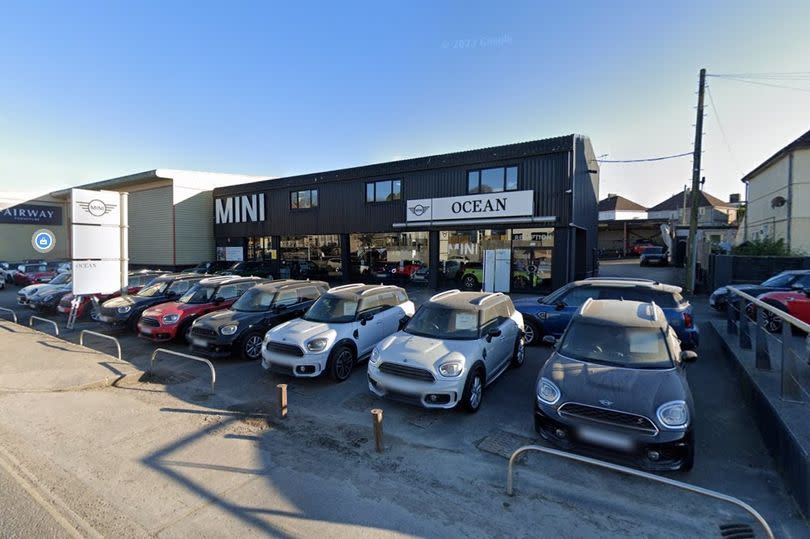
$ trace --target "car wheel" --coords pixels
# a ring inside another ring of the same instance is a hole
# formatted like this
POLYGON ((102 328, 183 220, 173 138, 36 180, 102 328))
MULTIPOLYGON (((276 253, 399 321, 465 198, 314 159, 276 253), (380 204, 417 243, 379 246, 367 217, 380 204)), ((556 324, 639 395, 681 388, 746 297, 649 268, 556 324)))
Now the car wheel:
POLYGON ((469 413, 474 413, 478 411, 482 402, 484 387, 484 375, 482 367, 477 367, 469 373, 462 396, 462 405, 464 410, 469 413))
POLYGON ((524 364, 525 360, 525 346, 524 337, 518 336, 516 340, 513 352, 513 356, 511 362, 511 366, 515 368, 519 368, 524 364))
POLYGON ((527 346, 534 346, 538 344, 540 340, 541 334, 538 326, 534 322, 527 320, 524 327, 524 344, 527 346))
POLYGON ((337 382, 342 382, 348 379, 351 374, 355 361, 355 355, 352 349, 346 345, 341 345, 334 348, 330 356, 328 370, 330 378, 337 382))
POLYGON ((478 280, 473 274, 469 274, 464 276, 462 280, 462 284, 464 288, 470 290, 478 288, 478 280))
POLYGON ((191 327, 193 320, 188 320, 181 325, 178 329, 175 337, 178 341, 183 342, 190 344, 191 340, 191 327))
POLYGON ((764 310, 763 317, 764 315, 764 326, 766 330, 770 333, 781 333, 782 331, 783 323, 781 318, 775 314, 768 310, 764 310))
POLYGON ((241 354, 242 358, 246 360, 252 361, 260 358, 263 344, 263 336, 259 333, 250 333, 242 339, 241 354))

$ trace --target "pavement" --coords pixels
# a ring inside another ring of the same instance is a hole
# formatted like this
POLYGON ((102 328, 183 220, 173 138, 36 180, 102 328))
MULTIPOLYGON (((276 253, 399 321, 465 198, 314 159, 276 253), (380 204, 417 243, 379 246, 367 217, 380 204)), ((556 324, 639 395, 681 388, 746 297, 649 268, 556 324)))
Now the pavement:
MULTIPOLYGON (((205 365, 169 358, 161 359, 155 373, 145 375, 154 344, 126 334, 119 335, 126 363, 9 323, 3 323, 0 357, 0 386, 6 386, 6 372, 17 371, 14 391, 0 392, 0 488, 0 502, 29 518, 2 517, 2 534, 22 537, 115 535, 120 537, 179 536, 392 537, 396 536, 495 537, 718 537, 720 524, 752 521, 732 506, 640 480, 543 455, 529 455, 517 469, 515 498, 504 495, 506 456, 522 444, 540 443, 532 428, 531 410, 534 381, 550 349, 530 348, 524 367, 506 372, 486 393, 480 413, 430 412, 374 398, 367 390, 363 365, 342 385, 323 380, 295 380, 265 373, 255 362, 216 360, 217 386, 212 394, 205 365), (374 407, 384 408, 385 452, 375 453, 369 410, 374 407), (289 418, 277 417, 275 394, 278 382, 289 386, 289 418), (61 361, 98 382, 76 383, 51 367, 61 361)), ((687 371, 698 409, 696 466, 692 472, 668 476, 739 497, 763 512, 780 537, 807 537, 810 531, 786 493, 719 347, 705 331, 698 362, 687 371)), ((631 262, 602 265, 602 275, 630 275, 638 264, 631 262)), ((664 281, 677 278, 677 268, 643 268, 644 274, 664 281)), ((694 300, 698 321, 714 316, 703 301, 694 300)), ((0 293, 0 306, 13 305, 13 290, 0 293)), ((60 339, 75 341, 79 330, 60 334, 60 339)), ((78 328, 99 329, 99 324, 83 321, 78 328)), ((96 340, 92 346, 109 352, 110 345, 96 340)), ((181 344, 160 345, 185 352, 181 344)))

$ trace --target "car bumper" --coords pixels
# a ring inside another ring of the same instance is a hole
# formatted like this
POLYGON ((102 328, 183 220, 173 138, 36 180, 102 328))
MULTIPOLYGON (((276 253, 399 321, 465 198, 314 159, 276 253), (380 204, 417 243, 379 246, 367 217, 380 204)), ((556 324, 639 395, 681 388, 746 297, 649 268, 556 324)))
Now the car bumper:
POLYGON ((661 431, 657 436, 652 436, 611 429, 587 422, 576 422, 558 416, 552 417, 535 403, 534 416, 535 428, 544 440, 564 450, 575 450, 595 456, 625 463, 650 471, 672 471, 679 470, 687 460, 694 443, 694 436, 691 428, 684 431, 661 431), (619 448, 613 440, 618 435, 629 439, 628 446, 619 448), (594 440, 611 440, 611 442, 599 441, 594 440))
POLYGON ((217 358, 224 358, 228 357, 232 354, 233 350, 234 339, 225 340, 221 338, 214 339, 197 336, 192 333, 190 336, 190 350, 194 352, 208 357, 217 358))
POLYGON ((129 312, 125 315, 112 314, 108 314, 100 313, 97 320, 113 328, 118 328, 118 329, 126 327, 129 320, 129 312))
POLYGON ((369 390, 375 395, 425 408, 438 409, 450 409, 455 407, 461 399, 464 388, 465 377, 461 376, 456 380, 439 380, 432 382, 414 380, 384 373, 369 363, 368 372, 369 390))
POLYGON ((689 350, 693 350, 699 348, 700 338, 700 334, 698 329, 695 325, 695 327, 686 330, 682 330, 678 332, 678 337, 681 341, 681 345, 683 349, 689 350))
POLYGON ((262 352, 262 366, 265 370, 302 378, 313 378, 322 374, 326 368, 330 351, 318 353, 306 353, 302 356, 284 354, 269 350, 263 343, 262 352))
POLYGON ((138 336, 145 339, 158 342, 167 341, 174 339, 177 333, 178 324, 170 326, 164 325, 158 327, 141 325, 140 321, 137 325, 138 336))

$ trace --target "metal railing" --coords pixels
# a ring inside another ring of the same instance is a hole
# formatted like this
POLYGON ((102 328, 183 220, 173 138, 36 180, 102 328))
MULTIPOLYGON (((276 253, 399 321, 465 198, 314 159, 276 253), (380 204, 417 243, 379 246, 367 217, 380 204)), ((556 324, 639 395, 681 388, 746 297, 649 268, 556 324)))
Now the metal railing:
POLYGON ((16 313, 14 310, 6 308, 0 307, 0 312, 7 312, 12 314, 14 324, 18 322, 17 318, 16 313))
POLYGON ((79 342, 80 346, 84 346, 84 338, 85 334, 87 334, 113 341, 117 347, 118 357, 119 360, 122 360, 122 351, 121 346, 117 338, 111 336, 88 330, 81 330, 80 335, 79 342))
POLYGON ((801 382, 802 375, 807 377, 810 384, 810 370, 807 365, 810 354, 810 336, 806 337, 801 355, 795 346, 799 340, 792 335, 794 327, 810 335, 810 325, 785 312, 778 307, 758 299, 732 286, 728 286, 729 295, 726 307, 727 334, 738 336, 738 346, 744 350, 754 350, 754 363, 756 369, 769 371, 773 369, 777 353, 781 378, 781 400, 800 402, 810 400, 810 394, 801 382), (780 344, 776 354, 771 351, 770 340, 780 344), (755 323, 753 343, 750 323, 755 323), (750 320, 756 310, 755 319, 750 320))
POLYGON ((214 366, 209 360, 195 356, 177 352, 162 348, 158 348, 152 353, 150 363, 150 372, 153 370, 156 357, 161 352, 165 354, 171 355, 193 360, 207 364, 211 372, 211 391, 214 392, 216 377, 216 372, 214 366))
POLYGON ((59 329, 57 323, 52 320, 32 315, 29 319, 29 327, 33 327, 33 321, 36 320, 44 322, 53 325, 55 331, 55 335, 59 337, 59 329))
POLYGON ((748 504, 737 498, 697 486, 627 467, 606 462, 588 457, 540 446, 530 445, 520 447, 512 453, 508 465, 506 491, 507 495, 514 496, 513 481, 513 471, 514 463, 520 455, 528 451, 537 451, 588 464, 656 482, 730 503, 748 512, 761 526, 769 539, 774 539, 773 532, 764 517, 748 504))

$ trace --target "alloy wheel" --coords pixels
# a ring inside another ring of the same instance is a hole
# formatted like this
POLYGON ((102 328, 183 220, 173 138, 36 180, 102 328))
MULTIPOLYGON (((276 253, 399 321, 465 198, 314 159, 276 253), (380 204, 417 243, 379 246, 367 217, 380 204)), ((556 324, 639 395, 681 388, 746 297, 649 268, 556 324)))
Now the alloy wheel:
POLYGON ((535 332, 534 327, 530 324, 526 324, 524 328, 524 342, 527 346, 533 344, 535 337, 535 332))
POLYGON ((780 333, 782 330, 782 326, 783 322, 778 316, 771 312, 766 310, 764 314, 765 329, 771 333, 780 333))
POLYGON ((257 335, 251 335, 246 341, 245 346, 245 350, 246 354, 249 358, 254 359, 258 358, 261 352, 262 344, 262 339, 257 335))
POLYGON ((471 387, 469 400, 471 408, 476 409, 480 404, 482 396, 483 386, 480 374, 475 374, 472 383, 471 387))
POLYGON ((336 363, 335 368, 337 376, 339 379, 343 380, 349 377, 353 366, 353 356, 350 350, 344 349, 339 354, 336 359, 336 363))

